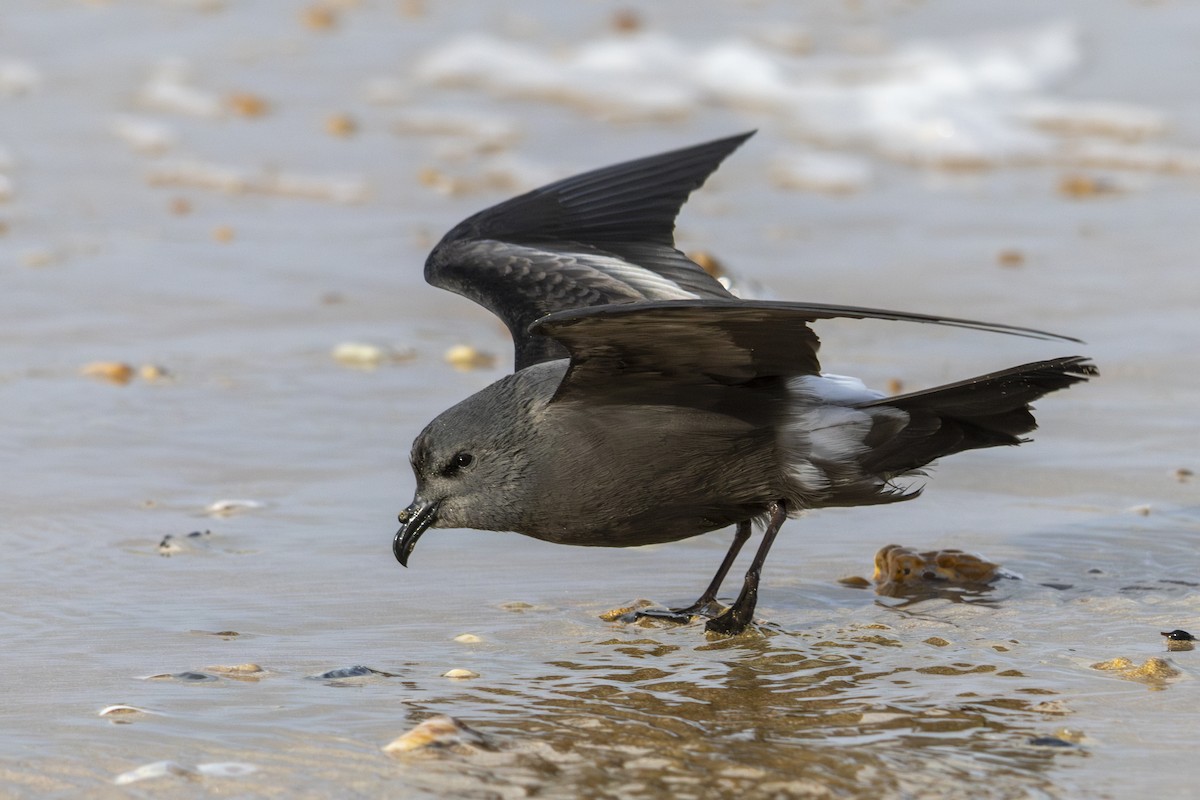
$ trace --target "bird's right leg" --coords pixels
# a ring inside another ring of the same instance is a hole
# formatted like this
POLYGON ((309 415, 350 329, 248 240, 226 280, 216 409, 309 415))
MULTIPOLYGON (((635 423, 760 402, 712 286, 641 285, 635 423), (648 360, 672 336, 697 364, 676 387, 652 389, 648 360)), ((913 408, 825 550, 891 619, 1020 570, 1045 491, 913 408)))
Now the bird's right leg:
POLYGON ((751 520, 746 520, 738 523, 732 543, 715 575, 706 590, 694 603, 687 607, 665 611, 659 610, 644 610, 636 612, 636 617, 648 617, 684 623, 689 622, 693 616, 700 615, 710 618, 714 618, 723 612, 724 608, 717 602, 716 597, 724 580, 751 533, 751 520))

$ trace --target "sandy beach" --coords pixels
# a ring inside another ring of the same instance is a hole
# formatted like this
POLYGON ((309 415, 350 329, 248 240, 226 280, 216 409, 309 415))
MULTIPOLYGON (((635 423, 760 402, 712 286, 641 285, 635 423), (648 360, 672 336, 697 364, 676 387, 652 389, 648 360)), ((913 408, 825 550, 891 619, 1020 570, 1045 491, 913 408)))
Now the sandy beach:
POLYGON ((1 797, 882 797, 1003 798, 1190 797, 1199 781, 1197 652, 1168 649, 1160 631, 1200 629, 1200 467, 1196 221, 1200 200, 1200 8, 1173 2, 877 3, 665 2, 652 5, 341 0, 292 3, 209 0, 7 0, 0 21, 0 428, 3 485, 1 797), (421 265, 437 238, 468 214, 574 172, 750 129, 759 131, 686 205, 676 232, 680 249, 719 258, 740 289, 755 296, 900 309, 1051 329, 1087 343, 1049 342, 895 323, 842 321, 818 326, 824 368, 883 388, 918 389, 1037 359, 1078 354, 1094 358, 1102 377, 1040 401, 1035 442, 950 457, 929 473, 923 498, 893 507, 821 510, 785 526, 766 567, 756 631, 730 639, 706 638, 702 624, 642 627, 600 618, 640 599, 686 605, 706 584, 732 533, 631 550, 560 547, 505 533, 430 531, 406 571, 391 556, 396 515, 413 497, 409 445, 430 418, 508 371, 512 348, 505 329, 481 307, 424 284, 421 265), (1014 574, 980 590, 887 598, 869 586, 874 553, 887 544, 976 552, 1014 574), (433 746, 386 752, 385 745, 436 714, 462 721, 433 746), (458 370, 443 355, 459 344, 495 358, 458 370))

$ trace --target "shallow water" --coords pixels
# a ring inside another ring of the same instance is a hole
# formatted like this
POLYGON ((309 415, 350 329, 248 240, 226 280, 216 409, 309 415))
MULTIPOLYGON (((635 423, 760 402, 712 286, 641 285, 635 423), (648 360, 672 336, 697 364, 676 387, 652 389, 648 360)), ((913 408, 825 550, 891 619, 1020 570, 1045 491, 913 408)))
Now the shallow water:
POLYGON ((870 4, 797 14, 787 4, 657 4, 642 25, 698 52, 737 32, 775 60, 788 33, 790 74, 849 102, 848 85, 886 85, 913 41, 924 39, 960 78, 964 36, 1026 42, 1048 29, 1062 65, 1021 91, 983 88, 968 96, 989 168, 906 165, 878 142, 903 133, 874 117, 848 120, 872 135, 836 141, 837 163, 806 134, 791 96, 747 106, 676 76, 664 101, 623 95, 603 69, 580 97, 512 88, 519 75, 494 70, 499 86, 438 86, 418 79, 419 67, 467 31, 564 59, 611 33, 616 6, 527 3, 336 3, 332 28, 273 3, 9 1, 0 36, 0 270, 0 395, 5 515, 0 523, 4 722, 0 729, 0 796, 708 796, 1187 797, 1196 781, 1196 652, 1166 652, 1159 631, 1197 628, 1200 516, 1197 446, 1195 221, 1200 123, 1193 86, 1160 76, 1195 74, 1200 12, 1181 4, 1065 3, 1050 20, 1036 3, 870 4), (762 130, 689 204, 678 227, 682 247, 708 250, 776 296, 946 313, 1049 328, 1089 340, 1074 346, 879 323, 822 326, 826 369, 917 387, 1076 350, 1096 358, 1103 378, 1040 402, 1038 441, 1016 450, 960 454, 937 467, 921 500, 896 507, 823 511, 787 524, 766 568, 758 632, 728 640, 708 640, 699 625, 645 628, 601 621, 600 613, 643 597, 669 605, 692 601, 722 557, 729 534, 629 551, 560 548, 507 534, 431 531, 403 571, 389 552, 395 513, 411 499, 410 439, 437 412, 504 373, 507 336, 483 310, 422 284, 419 266, 433 241, 466 214, 549 177, 754 126, 762 130), (869 572, 874 551, 890 543, 977 551, 1021 576, 983 592, 905 601, 837 583, 869 572), (1163 130, 1134 135, 1135 112, 1112 107, 1099 116, 1109 132, 1030 140, 1036 129, 1004 121, 1035 99, 1133 103, 1163 119, 1163 130), (491 749, 387 755, 380 748, 424 717, 453 714, 486 737, 491 749), (415 359, 357 370, 334 361, 333 347, 353 340, 417 352, 415 359), (117 775, 163 759, 183 765, 250 763, 254 773, 167 774, 118 787, 117 775), (163 365, 170 379, 114 385, 78 374, 87 362, 163 365), (1111 658, 1166 658, 1179 675, 1146 684, 1092 668, 1111 658), (193 111, 144 97, 166 58, 187 59, 191 74, 170 84, 193 111), (441 356, 462 341, 499 355, 497 368, 458 373, 441 356), (195 115, 239 91, 267 101, 263 116, 195 115), (780 188, 781 161, 808 152, 817 191, 780 188), (1120 148, 1120 170, 1079 155, 1098 141, 1120 148), (118 115, 132 115, 145 153, 111 130, 118 115), (214 501, 244 498, 258 504, 223 516, 204 512, 214 501), (1062 179, 1083 175, 1097 191, 1073 198, 1062 179), (357 121, 350 137, 326 132, 334 113, 357 121), (99 710, 121 702, 145 713, 102 717, 99 710), (313 678, 358 665, 375 673, 313 678), (480 674, 466 681, 441 677, 455 667, 480 674), (438 112, 437 134, 413 133, 438 112), (260 664, 262 673, 215 669, 260 664))

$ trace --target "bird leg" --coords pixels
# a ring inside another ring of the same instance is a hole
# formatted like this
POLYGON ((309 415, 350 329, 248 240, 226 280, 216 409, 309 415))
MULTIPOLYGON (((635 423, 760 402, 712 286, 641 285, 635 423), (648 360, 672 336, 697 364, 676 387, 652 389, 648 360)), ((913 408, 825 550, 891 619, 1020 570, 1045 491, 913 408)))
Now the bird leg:
POLYGON ((648 617, 683 623, 687 623, 694 615, 701 615, 711 618, 715 617, 723 610, 716 598, 717 592, 751 533, 751 520, 738 522, 732 543, 715 575, 707 588, 700 597, 688 607, 668 610, 641 610, 636 613, 636 617, 648 617))
POLYGON ((771 501, 768 506, 769 520, 758 550, 746 574, 742 590, 734 604, 718 617, 709 620, 706 625, 706 630, 725 635, 733 635, 741 632, 751 623, 757 600, 758 588, 762 568, 773 541, 780 528, 787 518, 787 506, 785 501, 771 501))
POLYGON ((723 610, 716 600, 717 594, 726 576, 751 533, 751 520, 746 520, 738 523, 733 541, 718 570, 704 593, 691 605, 685 608, 672 610, 677 614, 715 616, 723 610))

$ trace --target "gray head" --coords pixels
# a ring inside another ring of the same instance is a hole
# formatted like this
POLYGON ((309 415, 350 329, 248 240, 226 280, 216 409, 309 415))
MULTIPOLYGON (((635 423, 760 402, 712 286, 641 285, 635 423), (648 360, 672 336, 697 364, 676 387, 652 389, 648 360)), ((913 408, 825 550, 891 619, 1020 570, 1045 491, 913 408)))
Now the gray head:
POLYGON ((532 474, 537 433, 534 416, 547 404, 565 369, 566 361, 548 362, 504 378, 442 413, 423 430, 413 444, 410 461, 416 480, 416 493, 412 504, 398 515, 401 526, 394 540, 394 556, 404 566, 419 537, 429 528, 469 528, 485 530, 519 530, 521 518, 530 512, 529 494, 534 490, 532 474))

